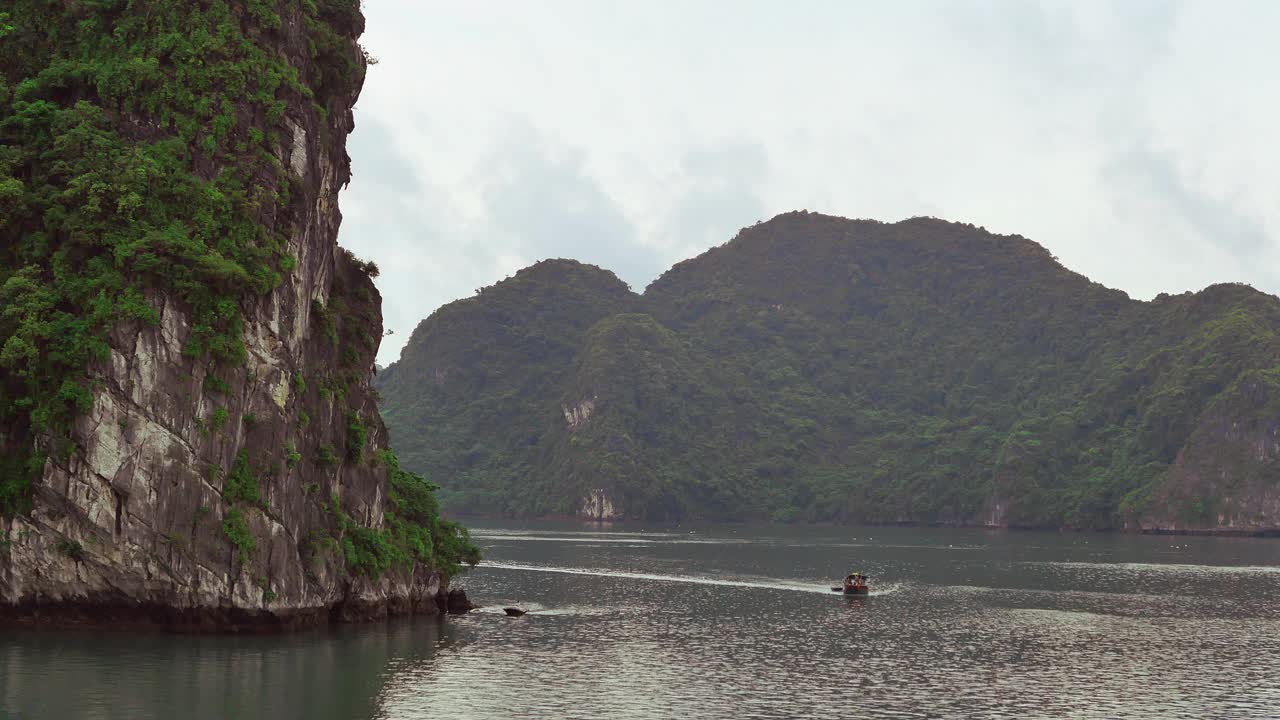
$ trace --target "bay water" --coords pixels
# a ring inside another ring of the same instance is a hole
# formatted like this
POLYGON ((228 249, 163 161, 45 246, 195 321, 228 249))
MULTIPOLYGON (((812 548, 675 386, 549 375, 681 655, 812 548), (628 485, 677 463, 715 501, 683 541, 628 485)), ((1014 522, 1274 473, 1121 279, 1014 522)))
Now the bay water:
POLYGON ((1225 718, 1280 717, 1280 540, 920 528, 475 522, 470 525, 487 561, 456 581, 483 609, 447 620, 417 618, 275 636, 235 637, 4 630, 0 636, 0 718, 309 718, 658 718, 938 717, 1225 718), (871 596, 851 599, 830 590, 853 569, 870 575, 871 596), (506 617, 507 605, 530 611, 524 617, 506 617))

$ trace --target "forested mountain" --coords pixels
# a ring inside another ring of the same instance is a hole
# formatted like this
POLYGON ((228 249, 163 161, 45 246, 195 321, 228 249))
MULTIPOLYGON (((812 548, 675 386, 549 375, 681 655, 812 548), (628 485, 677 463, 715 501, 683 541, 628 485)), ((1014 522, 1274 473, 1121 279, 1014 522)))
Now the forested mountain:
POLYGON ((1064 268, 1044 248, 1023 237, 994 235, 971 225, 918 218, 891 224, 797 212, 743 230, 730 242, 675 266, 638 296, 606 270, 568 260, 547 260, 434 313, 416 329, 401 358, 375 380, 392 440, 407 466, 440 482, 445 506, 466 512, 662 519, 679 518, 951 523, 1059 527, 1267 530, 1280 528, 1280 299, 1234 283, 1141 303, 1064 268))

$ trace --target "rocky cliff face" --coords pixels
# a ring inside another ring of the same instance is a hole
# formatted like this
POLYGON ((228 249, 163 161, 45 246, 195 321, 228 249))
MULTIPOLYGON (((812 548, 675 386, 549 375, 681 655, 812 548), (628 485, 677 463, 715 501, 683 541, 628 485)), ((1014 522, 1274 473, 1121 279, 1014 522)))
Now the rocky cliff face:
POLYGON ((1280 376, 1273 370, 1247 374, 1230 389, 1201 416, 1187 444, 1180 452, 1164 481, 1154 489, 1146 510, 1134 525, 1148 531, 1205 533, 1280 534, 1280 376))
MULTIPOLYGON (((284 115, 273 121, 248 105, 237 111, 249 121, 281 130, 270 149, 276 167, 287 174, 288 198, 257 217, 263 236, 281 237, 295 265, 271 291, 240 298, 245 354, 242 363, 217 362, 190 349, 200 329, 190 306, 162 288, 147 290, 145 300, 159 320, 118 322, 108 333, 109 351, 88 367, 93 404, 70 423, 66 444, 37 439, 49 456, 34 481, 29 511, 0 519, 0 616, 30 620, 127 620, 193 627, 291 626, 415 611, 434 612, 447 577, 422 563, 401 564, 384 572, 360 572, 359 531, 383 529, 392 501, 384 449, 388 440, 369 383, 381 330, 380 298, 369 276, 371 267, 337 247, 339 190, 351 176, 344 140, 353 127, 352 110, 363 74, 358 10, 342 25, 324 28, 359 66, 356 81, 326 95, 280 90, 284 115)), ((324 75, 310 34, 318 21, 295 3, 280 3, 278 24, 253 39, 283 57, 304 78, 324 75)), ((1 433, 14 453, 22 427, 12 423, 1 433)), ((232 3, 245 27, 258 16, 232 3)), ((129 116, 121 124, 146 125, 152 118, 129 116)))

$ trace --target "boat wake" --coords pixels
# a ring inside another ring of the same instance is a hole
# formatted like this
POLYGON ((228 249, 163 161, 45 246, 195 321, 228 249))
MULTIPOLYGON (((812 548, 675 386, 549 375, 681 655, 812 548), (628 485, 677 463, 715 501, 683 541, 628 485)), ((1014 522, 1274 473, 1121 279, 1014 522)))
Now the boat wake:
POLYGON ((641 533, 585 531, 538 531, 491 529, 481 529, 470 532, 473 539, 501 542, 524 542, 531 541, 598 544, 616 544, 637 546, 642 544, 753 545, 805 548, 889 548, 914 550, 979 551, 988 549, 986 545, 926 544, 913 544, 877 542, 872 539, 839 542, 796 540, 764 537, 751 539, 707 536, 666 532, 649 532, 641 533))
POLYGON ((629 545, 656 544, 749 544, 749 540, 733 538, 704 538, 681 536, 670 534, 648 534, 644 536, 630 534, 610 533, 588 533, 584 532, 552 534, 524 534, 512 532, 496 532, 478 531, 470 534, 473 539, 497 541, 516 541, 520 542, 533 541, 600 544, 609 543, 629 545))
POLYGON ((1067 569, 1081 569, 1093 571, 1112 571, 1121 570, 1166 573, 1182 573, 1200 575, 1208 573, 1231 574, 1280 574, 1280 566, 1247 566, 1188 564, 1178 563, 1154 563, 1124 562, 1104 563, 1077 561, 1027 561, 1020 564, 1034 566, 1046 566, 1067 569))
POLYGON ((495 600, 493 606, 486 606, 470 611, 474 614, 507 616, 504 608, 513 606, 525 610, 527 615, 548 616, 616 616, 626 608, 579 605, 551 606, 514 600, 495 600))
MULTIPOLYGON (((748 588, 836 595, 831 591, 829 582, 815 581, 786 580, 767 578, 723 578, 702 576, 644 573, 599 569, 544 566, 486 560, 480 567, 493 569, 538 572, 615 578, 729 587, 748 588)), ((887 593, 884 591, 872 590, 871 597, 887 593)))

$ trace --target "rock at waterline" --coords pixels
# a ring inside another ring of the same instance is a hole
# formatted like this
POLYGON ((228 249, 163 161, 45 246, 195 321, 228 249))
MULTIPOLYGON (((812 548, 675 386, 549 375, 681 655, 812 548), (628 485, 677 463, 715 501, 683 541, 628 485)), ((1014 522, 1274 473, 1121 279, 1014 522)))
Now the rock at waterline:
POLYGON ((508 616, 517 617, 525 615, 527 611, 518 608, 512 607, 508 607, 503 610, 508 616))
POLYGON ((443 593, 438 594, 435 601, 442 611, 452 615, 456 615, 465 614, 471 610, 480 607, 469 600, 464 589, 456 588, 448 591, 447 594, 443 593))

